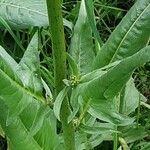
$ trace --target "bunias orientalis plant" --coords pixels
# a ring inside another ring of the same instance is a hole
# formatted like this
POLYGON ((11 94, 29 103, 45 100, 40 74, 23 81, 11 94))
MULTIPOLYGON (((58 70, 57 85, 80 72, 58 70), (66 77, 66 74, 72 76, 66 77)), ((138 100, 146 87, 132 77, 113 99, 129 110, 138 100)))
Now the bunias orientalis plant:
MULTIPOLYGON (((50 31, 53 48, 53 62, 54 70, 48 70, 54 74, 54 85, 48 88, 47 80, 43 80, 40 71, 40 64, 38 48, 38 33, 36 32, 31 41, 21 61, 17 63, 1 46, 0 51, 0 124, 8 139, 10 149, 18 150, 22 149, 27 150, 50 150, 59 149, 63 150, 84 149, 92 149, 106 140, 114 141, 113 148, 115 150, 119 148, 129 149, 129 144, 136 140, 141 139, 147 134, 144 129, 137 125, 135 120, 129 116, 137 108, 141 101, 146 99, 138 91, 135 87, 132 77, 133 71, 137 68, 150 60, 150 48, 147 44, 149 40, 150 34, 149 23, 150 25, 150 0, 137 1, 112 34, 106 43, 102 45, 102 42, 95 27, 92 0, 82 0, 78 19, 73 29, 73 34, 70 47, 67 54, 65 54, 64 30, 62 25, 61 2, 58 0, 55 1, 47 0, 47 9, 46 2, 40 1, 25 2, 19 1, 2 1, 0 14, 1 16, 1 26, 22 29, 31 26, 48 26, 48 17, 50 22, 50 31), (62 126, 56 123, 58 119, 62 124, 62 126), (45 89, 46 94, 43 94, 42 89, 45 89), (53 90, 57 92, 50 94, 53 90), (130 139, 131 132, 133 136, 130 139), (93 43, 93 35, 95 40, 93 43), (68 64, 66 64, 66 56, 68 64), (52 100, 48 103, 48 99, 52 100), (52 103, 50 107, 49 103, 52 103)), ((70 23, 66 25, 71 28, 70 23)), ((68 22, 64 19, 64 23, 68 22)))

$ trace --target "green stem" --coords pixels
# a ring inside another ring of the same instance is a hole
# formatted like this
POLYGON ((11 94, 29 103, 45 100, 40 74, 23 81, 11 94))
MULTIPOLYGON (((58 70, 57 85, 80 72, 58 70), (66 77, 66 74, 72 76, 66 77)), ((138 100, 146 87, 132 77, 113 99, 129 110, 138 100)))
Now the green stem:
MULTIPOLYGON (((58 95, 58 94, 63 88, 63 82, 62 80, 66 78, 66 51, 64 33, 63 20, 61 6, 61 0, 47 0, 47 5, 49 21, 51 34, 52 44, 53 50, 54 68, 54 76, 55 90, 55 94, 58 95)), ((67 98, 63 101, 61 111, 60 113, 63 132, 64 139, 66 150, 73 150, 75 149, 75 145, 74 130, 72 122, 68 124, 68 119, 67 119, 70 113, 70 109, 69 107, 68 100, 67 98)))
MULTIPOLYGON (((118 148, 118 133, 113 133, 113 150, 117 150, 118 148)), ((120 102, 122 97, 121 92, 117 98, 116 97, 115 103, 116 107, 116 111, 119 112, 120 110, 120 105, 121 107, 120 102)), ((116 125, 114 126, 116 131, 118 130, 118 126, 116 125)))
POLYGON ((139 94, 139 101, 137 111, 137 121, 136 119, 137 124, 137 128, 139 128, 139 124, 140 112, 140 106, 141 108, 140 101, 140 92, 139 94))
MULTIPOLYGON (((113 133, 113 150, 117 150, 118 146, 118 134, 117 133, 113 133)), ((117 130, 117 126, 115 126, 115 130, 117 130)))

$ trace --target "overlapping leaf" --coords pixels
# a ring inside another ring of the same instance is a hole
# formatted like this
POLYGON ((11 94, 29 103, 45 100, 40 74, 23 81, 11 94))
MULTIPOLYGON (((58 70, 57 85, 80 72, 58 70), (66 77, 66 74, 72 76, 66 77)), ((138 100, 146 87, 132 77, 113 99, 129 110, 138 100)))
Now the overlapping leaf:
POLYGON ((10 140, 11 149, 20 150, 23 146, 25 150, 30 149, 40 150, 44 149, 47 150, 54 149, 54 147, 58 145, 58 142, 56 132, 56 120, 51 109, 39 100, 45 100, 41 95, 42 86, 41 84, 40 77, 38 73, 39 64, 38 57, 38 51, 37 47, 38 43, 38 36, 39 35, 35 34, 20 64, 17 64, 1 47, 0 52, 0 94, 0 105, 3 109, 2 108, 3 113, 0 113, 0 119, 1 117, 0 123, 3 129, 10 140), (34 82, 30 81, 34 80, 34 82))
POLYGON ((80 10, 79 14, 78 19, 74 28, 74 31, 73 36, 71 42, 70 53, 71 55, 74 59, 77 64, 79 71, 82 74, 84 74, 92 70, 92 66, 91 65, 93 61, 94 57, 93 45, 92 36, 92 31, 89 23, 84 0, 82 0, 80 8, 80 10))
POLYGON ((29 88, 30 90, 34 89, 33 93, 37 93, 41 94, 40 92, 42 91, 42 87, 40 79, 40 63, 39 59, 38 44, 38 33, 35 33, 35 34, 30 43, 25 53, 18 66, 17 72, 19 75, 24 85, 25 86, 29 88))
POLYGON ((127 83, 123 89, 120 94, 120 113, 127 115, 128 115, 134 111, 135 111, 135 110, 138 106, 139 105, 139 101, 145 101, 146 99, 136 88, 134 84, 134 82, 132 78, 127 82, 127 83))
MULTIPOLYGON (((32 26, 36 26, 40 27, 44 26, 45 27, 49 25, 47 13, 47 10, 46 1, 38 0, 31 0, 33 1, 27 0, 24 1, 20 0, 0 0, 0 15, 12 28, 19 29, 27 28, 32 26)), ((70 28, 72 28, 72 24, 68 21, 64 19, 64 24, 70 28)), ((0 22, 0 26, 3 27, 3 26, 0 22)))
MULTIPOLYGON (((99 69, 96 71, 100 73, 99 76, 94 76, 95 78, 80 84, 76 89, 76 95, 73 97, 77 100, 75 97, 77 97, 81 94, 83 96, 83 100, 87 101, 89 98, 92 99, 90 104, 91 108, 90 108, 89 112, 91 115, 100 119, 114 124, 125 125, 126 123, 129 124, 133 123, 134 120, 126 116, 119 114, 117 109, 116 108, 116 100, 117 96, 121 90, 125 85, 130 78, 135 68, 136 68, 142 65, 148 61, 150 61, 150 47, 146 47, 137 53, 132 56, 125 59, 121 61, 115 65, 107 71, 101 71, 103 70, 99 69)), ((136 103, 137 103, 137 99, 136 98, 136 103)), ((135 109, 135 107, 131 109, 135 109)), ((137 104, 136 105, 137 108, 137 104)))
POLYGON ((102 67, 108 64, 117 60, 120 60, 127 57, 132 55, 138 51, 145 46, 149 39, 150 35, 150 25, 149 27, 150 21, 150 0, 140 0, 135 3, 135 4, 127 14, 116 28, 114 32, 111 35, 108 40, 105 44, 101 49, 98 54, 94 62, 94 69, 102 67))
POLYGON ((111 100, 120 92, 122 88, 126 83, 128 81, 134 70, 136 68, 140 66, 149 61, 150 61, 150 47, 145 47, 147 48, 144 48, 137 53, 123 60, 117 65, 111 69, 105 74, 92 80, 82 88, 85 97, 89 97, 93 99, 93 103, 100 103, 101 100, 111 100))

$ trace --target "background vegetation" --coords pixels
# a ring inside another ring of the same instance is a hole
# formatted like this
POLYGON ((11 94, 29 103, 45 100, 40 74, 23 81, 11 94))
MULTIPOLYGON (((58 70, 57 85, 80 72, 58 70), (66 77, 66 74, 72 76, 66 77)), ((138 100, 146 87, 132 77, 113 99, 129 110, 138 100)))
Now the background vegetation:
MULTIPOLYGON (((96 20, 96 25, 101 38, 100 40, 104 43, 108 38, 125 15, 135 2, 135 0, 127 0, 126 2, 123 0, 95 0, 94 7, 95 16, 96 20)), ((32 38, 34 34, 37 29, 36 27, 31 27, 27 29, 13 30, 9 29, 6 24, 5 29, 1 28, 0 31, 0 45, 18 62, 20 61, 32 38)), ((39 44, 40 50, 40 71, 44 80, 46 80, 48 86, 50 87, 54 84, 53 80, 53 72, 49 72, 48 70, 53 70, 52 59, 52 46, 50 37, 49 28, 44 27, 37 30, 40 34, 40 46, 39 44)), ((141 146, 150 142, 150 112, 147 106, 139 105, 138 108, 129 116, 133 116, 136 118, 137 124, 143 130, 139 130, 141 133, 142 139, 141 137, 137 138, 135 132, 137 132, 135 129, 130 136, 128 136, 129 140, 134 141, 129 145, 132 150, 140 150, 141 146), (146 132, 146 134, 142 135, 146 132)), ((150 104, 150 63, 146 63, 143 67, 136 69, 133 75, 134 81, 136 86, 141 92, 148 100, 147 104, 150 104)), ((79 11, 80 7, 80 1, 76 1, 64 0, 63 3, 63 17, 71 22, 75 24, 78 18, 79 11)), ((105 141, 98 145, 93 149, 97 150, 102 149, 111 150, 114 144, 110 141, 105 141)), ((70 47, 70 44, 72 35, 72 31, 67 27, 65 27, 65 35, 67 51, 70 47)), ((5 150, 7 146, 7 138, 2 136, 0 138, 0 150, 5 150)), ((131 130, 129 128, 125 130, 131 130)), ((60 129, 58 126, 58 130, 60 129)), ((126 150, 128 149, 123 149, 126 150)))

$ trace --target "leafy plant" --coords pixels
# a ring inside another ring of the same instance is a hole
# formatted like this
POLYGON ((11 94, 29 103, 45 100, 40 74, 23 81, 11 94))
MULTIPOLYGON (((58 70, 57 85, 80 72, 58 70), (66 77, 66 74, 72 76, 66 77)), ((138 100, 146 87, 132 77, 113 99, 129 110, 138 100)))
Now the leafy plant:
MULTIPOLYGON (((72 36, 70 45, 66 53, 65 37, 64 34, 63 19, 61 11, 61 6, 62 2, 60 0, 34 1, 13 1, 7 0, 1 1, 0 22, 0 26, 7 29, 11 34, 21 49, 24 49, 17 37, 11 29, 16 29, 20 30, 34 27, 32 31, 34 34, 22 58, 18 64, 1 46, 0 48, 0 125, 3 132, 7 138, 9 149, 20 150, 55 150, 59 149, 64 150, 74 150, 93 149, 104 141, 113 141, 113 150, 121 149, 128 150, 134 142, 142 139, 148 135, 147 131, 139 125, 139 112, 133 116, 136 108, 139 110, 141 104, 149 108, 149 105, 145 103, 146 99, 135 87, 132 75, 135 69, 150 61, 150 47, 148 45, 150 34, 150 10, 150 0, 137 1, 113 32, 104 45, 96 28, 96 24, 94 14, 93 0, 82 0, 78 17, 76 23, 73 28, 71 23, 64 19, 64 24, 71 29, 72 36), (52 47, 52 59, 47 57, 43 50, 42 40, 47 36, 51 39, 52 47), (40 52, 47 62, 42 64, 39 56, 40 52), (33 26, 43 27, 50 26, 50 29, 38 29, 33 26)), ((144 146, 138 145, 144 150, 149 148, 149 143, 144 146)))

